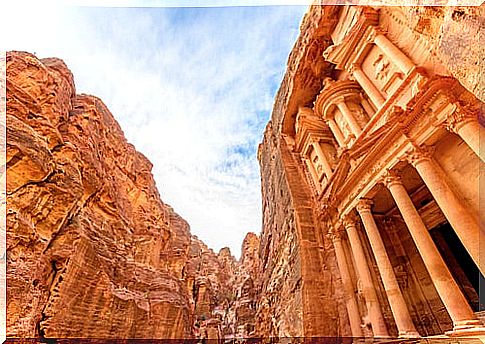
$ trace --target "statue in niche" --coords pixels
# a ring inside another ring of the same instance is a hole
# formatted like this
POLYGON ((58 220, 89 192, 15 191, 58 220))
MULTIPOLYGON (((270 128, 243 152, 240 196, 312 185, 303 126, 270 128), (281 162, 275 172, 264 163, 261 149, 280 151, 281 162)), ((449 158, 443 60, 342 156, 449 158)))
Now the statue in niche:
POLYGON ((373 66, 375 67, 374 78, 378 80, 382 80, 387 78, 389 71, 390 67, 390 63, 387 59, 386 60, 382 54, 379 54, 376 60, 374 61, 373 66))
POLYGON ((335 118, 337 124, 341 130, 342 133, 346 140, 347 143, 350 138, 350 136, 353 136, 353 133, 352 133, 348 124, 348 123, 339 116, 338 118, 335 118))
POLYGON ((321 146, 327 160, 332 167, 333 167, 336 165, 337 161, 336 154, 336 150, 334 146, 327 143, 323 143, 321 146))
POLYGON ((365 127, 369 119, 369 117, 363 108, 359 103, 349 103, 348 105, 357 121, 362 127, 365 127))

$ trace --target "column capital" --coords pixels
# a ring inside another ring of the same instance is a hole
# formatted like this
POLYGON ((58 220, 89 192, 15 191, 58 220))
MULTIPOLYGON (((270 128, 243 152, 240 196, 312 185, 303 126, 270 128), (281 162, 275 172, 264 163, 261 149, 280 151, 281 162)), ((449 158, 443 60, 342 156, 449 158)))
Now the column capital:
POLYGON ((447 116, 447 117, 444 123, 446 129, 450 131, 458 134, 458 132, 462 126, 472 121, 477 121, 476 113, 457 110, 454 111, 454 112, 447 116))
POLYGON ((339 222, 333 226, 332 225, 332 229, 329 231, 330 237, 332 240, 332 242, 338 242, 342 240, 344 233, 340 223, 339 222))
POLYGON ((341 219, 340 219, 343 225, 346 229, 355 227, 356 225, 356 216, 350 213, 342 216, 341 219))
POLYGON ((401 185, 403 184, 400 176, 398 172, 393 170, 388 169, 382 176, 381 180, 380 181, 388 188, 396 184, 401 185))
POLYGON ((422 162, 426 161, 430 161, 432 160, 432 156, 434 152, 434 148, 429 146, 423 146, 419 147, 414 147, 408 151, 406 153, 406 160, 415 167, 422 162))
POLYGON ((356 208, 359 213, 359 214, 366 213, 371 213, 371 206, 373 205, 373 201, 371 199, 367 199, 363 198, 358 201, 356 208))

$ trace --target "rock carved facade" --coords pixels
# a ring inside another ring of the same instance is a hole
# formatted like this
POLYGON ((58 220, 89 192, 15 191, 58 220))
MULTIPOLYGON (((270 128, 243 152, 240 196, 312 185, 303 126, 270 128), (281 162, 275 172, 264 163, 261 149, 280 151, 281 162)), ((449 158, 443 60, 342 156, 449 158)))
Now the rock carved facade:
MULTIPOLYGON (((485 265, 480 253, 485 217, 479 206, 479 180, 485 158, 479 142, 485 142, 482 112, 483 88, 468 81, 476 76, 457 72, 443 43, 451 27, 483 25, 482 8, 430 8, 425 10, 410 7, 312 6, 303 21, 300 36, 289 59, 287 71, 277 96, 271 120, 266 129, 258 154, 262 172, 263 224, 260 253, 262 267, 261 298, 258 310, 259 334, 263 336, 388 337, 408 338, 441 335, 460 337, 484 335, 485 329, 481 317, 485 304, 479 300, 479 284, 484 282, 485 265), (421 17, 412 19, 412 14, 421 12, 421 17)), ((479 56, 480 48, 467 47, 455 51, 458 55, 469 49, 469 70, 476 73, 475 66, 483 63, 479 56)), ((474 40, 465 34, 463 40, 474 40)))

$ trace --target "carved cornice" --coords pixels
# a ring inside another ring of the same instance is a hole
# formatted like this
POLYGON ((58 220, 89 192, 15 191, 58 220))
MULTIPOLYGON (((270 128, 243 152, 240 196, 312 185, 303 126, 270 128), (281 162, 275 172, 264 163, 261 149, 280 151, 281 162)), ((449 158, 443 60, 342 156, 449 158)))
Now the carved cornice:
POLYGON ((418 85, 418 89, 416 95, 405 105, 409 115, 403 118, 402 127, 403 132, 407 133, 411 127, 415 125, 420 115, 430 110, 429 105, 438 98, 440 94, 448 94, 447 89, 452 88, 456 85, 457 81, 454 78, 438 76, 439 77, 426 78, 418 85))
POLYGON ((325 122, 320 118, 315 115, 311 109, 307 108, 308 111, 304 111, 300 110, 297 117, 297 127, 295 139, 295 151, 298 152, 303 153, 312 140, 315 141, 319 141, 328 142, 334 145, 333 136, 330 130, 325 122))

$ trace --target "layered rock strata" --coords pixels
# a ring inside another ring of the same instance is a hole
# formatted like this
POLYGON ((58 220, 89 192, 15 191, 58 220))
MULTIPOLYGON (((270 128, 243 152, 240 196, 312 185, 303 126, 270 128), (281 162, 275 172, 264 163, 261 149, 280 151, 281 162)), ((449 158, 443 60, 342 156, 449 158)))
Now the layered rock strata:
POLYGON ((126 140, 120 127, 102 101, 92 96, 76 94, 72 74, 61 60, 52 58, 39 60, 33 55, 21 52, 12 52, 7 55, 7 331, 8 337, 59 337, 124 338, 187 338, 191 336, 189 293, 183 276, 191 242, 188 224, 167 205, 161 201, 151 173, 152 164, 126 140))
POLYGON ((194 309, 194 333, 197 338, 205 338, 213 340, 230 340, 240 338, 250 338, 255 336, 255 316, 257 297, 257 288, 259 268, 259 238, 253 233, 248 233, 242 245, 242 254, 240 260, 236 260, 231 254, 229 248, 223 248, 217 254, 207 247, 204 243, 194 236, 192 238, 189 261, 187 265, 187 277, 188 289, 192 291, 191 301, 194 309))

